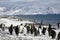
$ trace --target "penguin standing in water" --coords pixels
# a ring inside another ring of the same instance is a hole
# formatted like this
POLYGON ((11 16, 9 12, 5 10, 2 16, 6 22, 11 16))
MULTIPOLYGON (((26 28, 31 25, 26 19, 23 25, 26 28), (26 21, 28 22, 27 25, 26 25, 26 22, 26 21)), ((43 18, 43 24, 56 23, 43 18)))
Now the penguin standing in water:
POLYGON ((17 25, 15 28, 15 32, 17 36, 19 33, 19 29, 17 25))
POLYGON ((11 26, 9 28, 10 35, 12 35, 13 29, 13 25, 11 23, 11 26))
POLYGON ((57 25, 58 23, 57 27, 58 25, 58 29, 60 25, 59 26, 60 23, 58 21, 57 25))

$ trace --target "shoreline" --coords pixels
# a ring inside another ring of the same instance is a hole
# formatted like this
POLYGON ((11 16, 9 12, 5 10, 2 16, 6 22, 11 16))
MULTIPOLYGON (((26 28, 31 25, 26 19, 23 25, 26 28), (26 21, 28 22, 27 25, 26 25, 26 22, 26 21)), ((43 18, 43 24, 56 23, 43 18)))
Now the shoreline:
POLYGON ((41 23, 42 22, 44 24, 51 24, 53 26, 57 26, 57 23, 51 23, 44 21, 37 21, 33 20, 33 21, 28 19, 24 20, 25 19, 15 16, 4 16, 3 18, 3 15, 0 19, 7 20, 5 19, 11 20, 13 21, 9 23, 13 23, 14 20, 15 22, 19 23, 19 21, 28 21, 36 23, 41 23))
MULTIPOLYGON (((22 23, 22 24, 26 24, 26 23, 35 23, 31 21, 24 21, 23 19, 22 21, 18 20, 18 18, 17 19, 15 17, 14 18, 8 17, 8 18, 0 18, 1 23, 4 23, 8 28, 5 27, 6 28, 5 31, 0 31, 0 34, 1 34, 0 37, 5 40, 6 39, 6 40, 13 40, 14 39, 14 40, 20 40, 21 37, 21 40, 25 40, 26 39, 26 40, 29 40, 30 39, 30 40, 45 40, 45 39, 48 40, 49 39, 49 40, 55 40, 56 38, 55 39, 51 39, 51 37, 48 36, 48 33, 46 32, 46 35, 42 35, 42 36, 41 35, 40 36, 38 35, 38 36, 29 35, 27 34, 27 36, 24 36, 23 34, 20 33, 19 34, 17 37, 15 33, 13 32, 13 35, 10 35, 8 31, 8 29, 10 27, 11 24, 14 24, 14 26, 19 25, 22 23), (4 35, 4 37, 2 36, 1 35, 4 35), (16 19, 16 20, 15 20, 16 19), (6 32, 5 32, 6 31, 6 32), (5 32, 5 33, 4 32, 5 32), (6 35, 7 35, 7 36, 6 35), (6 37, 5 36, 6 36, 6 37), (4 38, 5 38, 5 39, 4 38), (6 38, 7 38, 7 39, 6 38)), ((42 25, 42 28, 44 25, 45 27, 48 26, 48 23, 42 25)), ((56 29, 56 32, 59 32, 60 31, 59 29, 56 29)), ((36 29, 37 29, 39 24, 37 25, 37 24, 35 25, 36 26, 36 29)), ((52 25, 53 26, 53 25, 52 25)))

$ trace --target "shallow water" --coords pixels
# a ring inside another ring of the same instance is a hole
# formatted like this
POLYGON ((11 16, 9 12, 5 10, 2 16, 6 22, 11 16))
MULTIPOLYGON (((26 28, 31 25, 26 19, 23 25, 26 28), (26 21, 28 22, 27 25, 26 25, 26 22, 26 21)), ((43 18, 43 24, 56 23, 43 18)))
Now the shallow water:
POLYGON ((25 19, 34 20, 38 22, 43 21, 43 23, 46 23, 57 24, 57 22, 60 22, 60 14, 49 14, 51 15, 47 14, 49 15, 15 15, 18 17, 25 19))

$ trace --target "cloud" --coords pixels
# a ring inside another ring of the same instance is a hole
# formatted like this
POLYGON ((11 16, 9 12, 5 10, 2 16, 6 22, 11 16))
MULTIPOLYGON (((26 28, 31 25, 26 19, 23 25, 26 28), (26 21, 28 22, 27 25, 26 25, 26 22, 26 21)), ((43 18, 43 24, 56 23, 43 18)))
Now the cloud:
MULTIPOLYGON (((16 1, 26 1, 26 2, 32 2, 32 1, 36 1, 36 0, 11 0, 11 1, 15 1, 16 2, 16 1)), ((38 0, 37 0, 38 1, 38 0)))
POLYGON ((4 7, 0 7, 0 12, 4 11, 6 8, 4 7))
MULTIPOLYGON (((40 1, 38 0, 26 0, 25 1, 29 2, 36 1, 40 1)), ((25 0, 23 0, 23 1, 24 1, 25 0)))
MULTIPOLYGON (((4 12, 1 12, 0 16, 2 14, 3 15, 5 14, 5 15, 20 15, 21 14, 21 15, 36 15, 36 14, 49 14, 50 13, 50 14, 60 14, 60 0, 18 0, 19 1, 19 3, 18 2, 15 2, 15 4, 13 2, 12 3, 10 3, 9 2, 5 4, 5 2, 3 6, 5 6, 8 11, 7 11, 4 13, 4 12), (24 1, 24 2, 21 2, 21 1, 24 1), (7 9, 7 8, 9 8, 7 9), (27 2, 26 2, 27 1, 27 2), (9 6, 8 6, 9 5, 9 6), (8 6, 8 7, 7 6, 8 6), (9 10, 8 9, 9 9, 9 10)), ((0 8, 0 10, 2 10, 2 11, 4 10, 4 8, 0 8)), ((16 0, 17 1, 17 0, 16 0)), ((3 3, 2 3, 3 4, 3 3)))
POLYGON ((11 1, 9 0, 0 0, 1 1, 11 1))

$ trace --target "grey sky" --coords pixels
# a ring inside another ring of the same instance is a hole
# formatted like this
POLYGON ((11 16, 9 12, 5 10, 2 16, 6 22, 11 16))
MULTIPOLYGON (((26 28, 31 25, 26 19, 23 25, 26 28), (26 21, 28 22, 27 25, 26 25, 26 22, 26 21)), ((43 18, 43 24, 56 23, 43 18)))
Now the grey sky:
MULTIPOLYGON (((54 13, 60 13, 60 0, 0 0, 0 1, 11 1, 13 5, 13 2, 17 2, 16 4, 18 5, 23 5, 23 8, 21 8, 21 10, 23 12, 22 9, 24 8, 26 9, 30 7, 32 8, 32 7, 38 10, 36 10, 35 11, 38 11, 41 12, 41 14, 45 13, 47 10, 46 10, 46 7, 48 8, 48 7, 50 7, 54 13), (17 1, 22 1, 22 2, 29 2, 29 3, 27 3, 27 5, 26 4, 24 6, 23 3, 21 4, 20 2, 18 3, 17 1), (27 6, 26 8, 24 7, 27 6), (39 8, 41 9, 39 10, 39 8), (32 2, 30 3, 30 2, 32 2), (33 5, 31 6, 31 5, 33 5), (18 3, 18 4, 17 3, 18 3), (20 4, 19 3, 20 3, 20 4), (32 3, 32 4, 31 4, 32 3), (41 10, 41 11, 40 10, 41 10)), ((24 14, 26 10, 24 10, 24 14)), ((19 11, 20 9, 16 10, 19 11)), ((31 12, 31 10, 28 11, 31 12)), ((7 4, 8 6, 9 4, 7 4)), ((32 10, 33 12, 34 10, 32 10)), ((29 14, 28 12, 26 14, 28 13, 29 14)), ((14 4, 14 5, 16 5, 14 4)), ((51 12, 51 10, 50 11, 51 12)), ((9 3, 9 2, 8 2, 9 3)), ((11 4, 11 3, 10 4, 11 4)), ((19 7, 19 6, 18 6, 19 7)))

